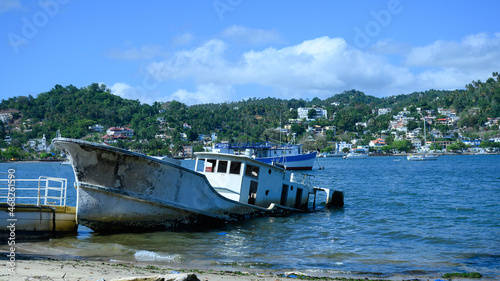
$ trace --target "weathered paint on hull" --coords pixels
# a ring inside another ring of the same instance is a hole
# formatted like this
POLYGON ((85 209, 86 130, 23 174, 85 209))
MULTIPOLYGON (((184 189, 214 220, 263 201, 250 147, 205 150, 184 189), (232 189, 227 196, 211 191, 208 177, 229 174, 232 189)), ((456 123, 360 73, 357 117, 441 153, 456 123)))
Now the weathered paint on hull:
POLYGON ((179 228, 189 228, 208 223, 234 221, 256 216, 277 215, 284 215, 298 210, 286 208, 278 208, 273 205, 268 208, 263 208, 230 200, 222 196, 215 191, 204 176, 198 173, 174 164, 113 147, 66 139, 56 139, 53 144, 65 151, 72 164, 78 184, 77 218, 79 223, 99 232, 123 230, 140 232, 153 230, 179 228))
POLYGON ((193 211, 191 212, 167 202, 159 203, 154 203, 149 200, 140 199, 135 197, 111 190, 85 184, 81 184, 78 193, 79 206, 78 213, 78 217, 79 223, 88 227, 98 232, 110 232, 118 230, 125 230, 129 232, 139 232, 151 230, 158 230, 182 228, 205 222, 220 222, 224 220, 207 216, 193 211))

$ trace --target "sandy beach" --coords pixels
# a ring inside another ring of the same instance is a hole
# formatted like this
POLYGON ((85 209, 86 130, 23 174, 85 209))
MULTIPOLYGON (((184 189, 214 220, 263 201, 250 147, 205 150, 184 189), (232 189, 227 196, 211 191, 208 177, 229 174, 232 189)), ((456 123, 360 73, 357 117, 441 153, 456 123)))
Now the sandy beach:
POLYGON ((66 260, 40 259, 26 259, 16 260, 15 265, 15 273, 11 273, 11 267, 6 260, 3 260, 0 266, 0 280, 19 281, 34 280, 68 280, 105 281, 126 279, 127 280, 155 280, 154 277, 166 275, 176 274, 180 277, 186 274, 194 274, 198 280, 205 281, 277 281, 298 279, 305 280, 409 280, 417 281, 418 280, 492 280, 485 278, 477 278, 473 279, 465 278, 455 278, 451 279, 438 276, 413 276, 407 275, 401 276, 379 277, 368 276, 361 274, 341 273, 331 276, 317 275, 315 276, 303 274, 299 272, 272 272, 268 269, 260 271, 255 269, 248 272, 244 270, 240 271, 220 271, 189 269, 190 270, 176 269, 155 265, 136 264, 128 263, 81 260, 66 260))

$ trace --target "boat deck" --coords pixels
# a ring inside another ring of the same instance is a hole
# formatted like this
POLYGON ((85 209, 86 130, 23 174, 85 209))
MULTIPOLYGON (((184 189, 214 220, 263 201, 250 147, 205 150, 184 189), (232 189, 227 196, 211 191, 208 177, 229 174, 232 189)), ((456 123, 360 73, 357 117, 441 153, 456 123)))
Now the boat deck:
POLYGON ((0 179, 0 235, 9 235, 14 232, 16 236, 25 236, 33 238, 41 238, 52 234, 73 232, 77 232, 76 211, 75 207, 66 206, 67 180, 62 178, 46 177, 40 177, 37 179, 16 179, 14 173, 2 174, 7 175, 7 179, 0 179))

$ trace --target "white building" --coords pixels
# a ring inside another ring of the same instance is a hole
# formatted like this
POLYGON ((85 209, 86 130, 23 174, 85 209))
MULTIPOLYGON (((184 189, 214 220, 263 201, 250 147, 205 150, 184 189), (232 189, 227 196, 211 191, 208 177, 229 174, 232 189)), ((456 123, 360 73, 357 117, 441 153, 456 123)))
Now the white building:
POLYGON ((8 123, 12 117, 12 114, 10 113, 0 113, 0 121, 2 121, 4 123, 8 123))
POLYGON ((104 127, 101 125, 97 124, 93 126, 89 126, 89 130, 96 132, 102 132, 104 131, 104 127))
POLYGON ((326 109, 318 108, 298 108, 298 118, 300 119, 313 120, 323 118, 327 118, 327 111, 326 109), (308 118, 308 114, 311 109, 315 110, 315 114, 314 118, 310 119, 308 118))
POLYGON ((121 135, 126 137, 130 137, 134 135, 134 131, 131 129, 126 127, 124 128, 116 127, 112 127, 107 130, 107 135, 110 136, 117 136, 121 135))
POLYGON ((422 145, 422 140, 418 138, 412 138, 411 140, 411 144, 417 151, 421 149, 422 145))
POLYGON ((341 142, 336 144, 338 145, 337 146, 336 150, 342 152, 344 148, 346 148, 350 151, 352 149, 352 145, 351 143, 341 142))
POLYGON ((391 113, 392 109, 391 111, 391 108, 382 108, 378 109, 378 115, 381 115, 391 113))
POLYGON ((29 146, 37 151, 42 152, 47 152, 47 145, 46 141, 45 134, 44 134, 42 139, 32 139, 28 141, 29 146))

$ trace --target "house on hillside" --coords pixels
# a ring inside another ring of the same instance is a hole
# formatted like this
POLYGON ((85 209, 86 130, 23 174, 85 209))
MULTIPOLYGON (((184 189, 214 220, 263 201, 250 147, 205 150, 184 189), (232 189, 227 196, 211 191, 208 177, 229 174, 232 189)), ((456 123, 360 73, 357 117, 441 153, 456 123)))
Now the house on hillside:
POLYGON ((0 113, 0 121, 1 121, 6 124, 10 121, 11 118, 12 120, 12 114, 9 112, 5 113, 0 113))
POLYGON ((348 151, 350 151, 352 147, 352 144, 351 143, 341 142, 336 144, 338 145, 337 146, 336 150, 341 152, 345 149, 343 148, 347 148, 348 151))
POLYGON ((47 152, 47 144, 45 134, 44 134, 42 138, 43 139, 30 139, 28 142, 29 147, 33 148, 35 151, 40 152, 47 152))
POLYGON ((134 135, 134 131, 132 129, 125 127, 123 128, 119 127, 110 127, 106 132, 107 134, 103 137, 101 137, 105 140, 116 140, 120 139, 125 140, 134 135))
POLYGON ((124 128, 120 127, 112 127, 107 130, 107 135, 113 136, 116 135, 122 135, 126 137, 131 137, 134 135, 134 131, 132 129, 125 127, 124 128))
POLYGON ((383 139, 379 138, 375 140, 371 140, 369 144, 369 147, 372 148, 377 149, 381 148, 381 147, 386 145, 385 141, 383 139))
POLYGON ((500 118, 487 118, 488 121, 483 125, 487 127, 492 126, 499 126, 500 129, 500 118))
POLYGON ((89 126, 88 129, 93 132, 104 132, 104 127, 102 125, 96 124, 93 126, 89 126))
POLYGON ((413 138, 409 141, 411 141, 412 148, 413 146, 417 151, 421 149, 422 145, 422 140, 418 138, 413 138))
POLYGON ((379 108, 378 111, 378 115, 382 115, 386 114, 391 113, 392 109, 390 108, 379 108))

